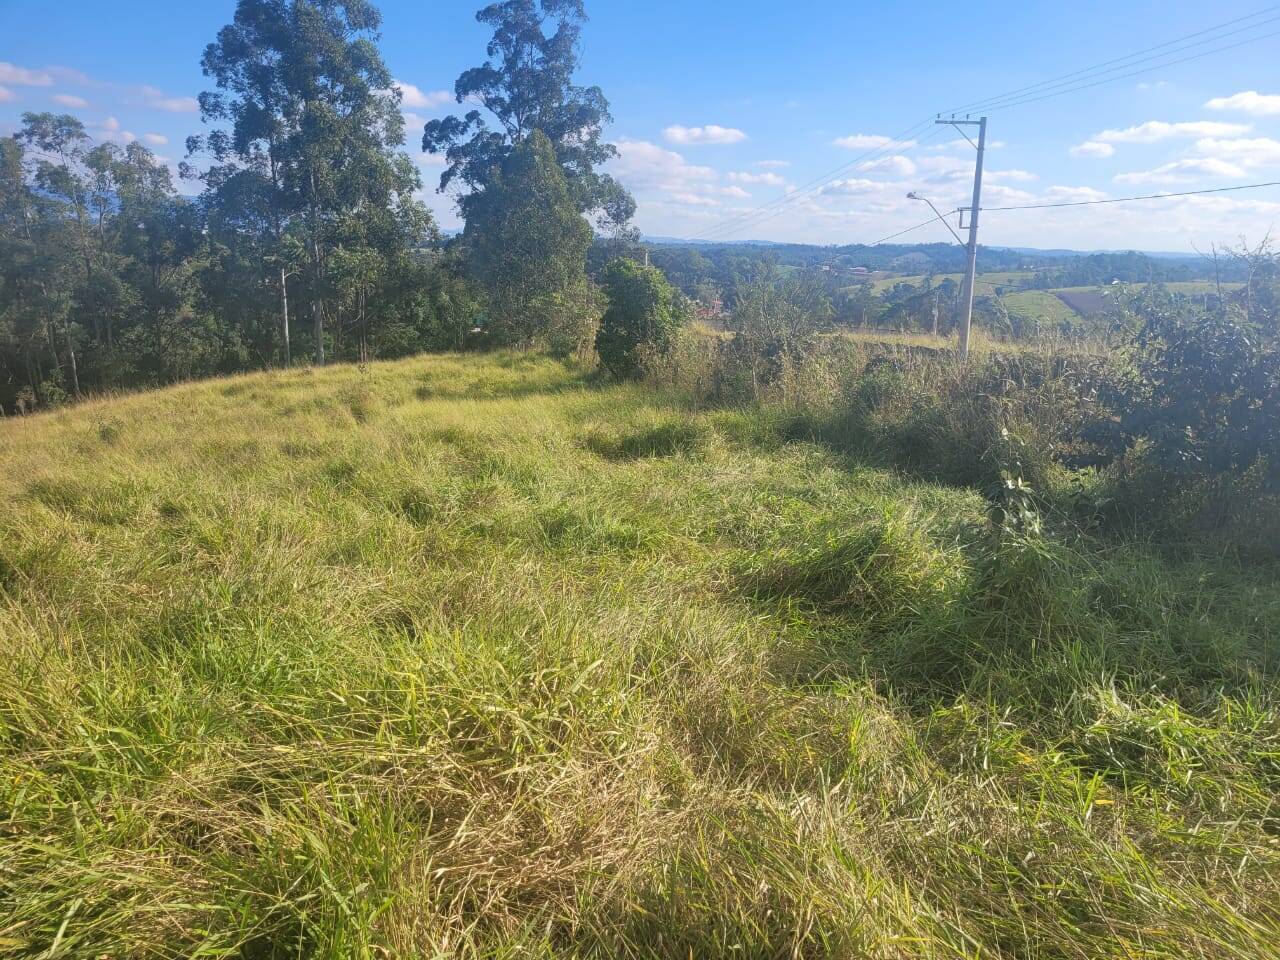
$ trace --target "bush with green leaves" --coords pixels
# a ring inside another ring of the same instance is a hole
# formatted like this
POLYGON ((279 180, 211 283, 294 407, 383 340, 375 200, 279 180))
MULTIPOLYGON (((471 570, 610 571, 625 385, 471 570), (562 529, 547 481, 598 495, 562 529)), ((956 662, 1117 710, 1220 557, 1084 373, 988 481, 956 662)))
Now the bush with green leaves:
POLYGON ((605 282, 608 304, 595 342, 602 364, 616 377, 631 377, 640 372, 643 357, 648 353, 666 353, 681 323, 681 315, 674 290, 659 269, 627 259, 617 259, 607 268, 605 282))
POLYGON ((1134 443, 1145 443, 1156 464, 1177 474, 1195 478, 1230 477, 1262 465, 1273 483, 1279 479, 1280 457, 1280 347, 1274 326, 1256 312, 1232 307, 1207 314, 1160 302, 1142 305, 1141 325, 1133 341, 1133 369, 1127 385, 1123 418, 1125 431, 1134 443))
POLYGON ((788 363, 811 349, 818 334, 831 328, 835 314, 830 298, 819 282, 812 278, 763 276, 741 287, 728 325, 735 336, 729 345, 730 358, 739 371, 739 379, 749 380, 752 397, 759 397, 761 388, 778 380, 788 363))

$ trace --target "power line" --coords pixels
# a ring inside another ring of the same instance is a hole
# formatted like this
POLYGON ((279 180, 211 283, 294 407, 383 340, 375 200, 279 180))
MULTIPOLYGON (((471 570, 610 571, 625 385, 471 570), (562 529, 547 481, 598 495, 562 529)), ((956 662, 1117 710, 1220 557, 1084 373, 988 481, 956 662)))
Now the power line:
MULTIPOLYGON (((698 238, 703 238, 716 233, 723 233, 725 228, 731 233, 749 226, 754 226, 771 221, 795 204, 820 194, 823 189, 835 182, 840 175, 856 165, 865 166, 876 164, 903 150, 902 134, 898 134, 889 143, 879 149, 862 154, 828 174, 809 182, 808 186, 793 191, 763 207, 750 211, 705 232, 698 238)), ((940 134, 935 131, 915 141, 914 146, 921 146, 937 138, 940 134)), ((924 124, 935 122, 931 119, 913 127, 913 131, 923 128, 924 124)))
POLYGON ((1160 63, 1131 72, 1110 77, 1052 92, 1002 103, 984 109, 985 112, 993 112, 1019 106, 1089 89, 1101 85, 1138 76, 1161 69, 1186 63, 1231 50, 1280 35, 1278 30, 1190 56, 1176 60, 1160 63))
MULTIPOLYGON (((1280 10, 1280 5, 1273 5, 1249 15, 1225 22, 1143 50, 956 108, 952 113, 975 109, 994 112, 1073 93, 1210 56, 1280 35, 1280 30, 1245 38, 1234 43, 1173 60, 1166 59, 1196 47, 1214 43, 1280 20, 1278 16, 1260 19, 1280 10), (1160 62, 1115 76, 1105 76, 1153 60, 1160 62), (1247 22, 1246 26, 1224 33, 1223 29, 1247 22), (1167 51, 1153 56, 1142 56, 1161 50, 1167 51)), ((923 121, 892 137, 885 145, 862 154, 761 207, 737 214, 694 236, 694 240, 722 240, 742 229, 771 221, 801 201, 817 195, 843 173, 860 164, 869 165, 905 148, 904 143, 931 121, 923 121)), ((915 147, 934 138, 937 134, 918 140, 915 147)), ((1046 207, 1089 204, 1079 204, 1042 205, 1046 207)), ((1177 196, 1182 194, 1152 196, 1177 196)))
POLYGON ((940 221, 944 221, 946 216, 959 211, 953 210, 944 214, 936 216, 899 232, 883 238, 874 242, 869 246, 877 246, 940 221))
POLYGON ((1142 55, 1178 45, 1210 33, 1216 34, 1223 29, 1250 20, 1254 20, 1280 10, 1280 5, 1274 5, 1247 16, 1237 18, 1125 56, 1106 61, 1043 81, 944 111, 952 114, 983 109, 998 102, 1015 99, 1047 88, 1077 83, 1089 77, 1114 72, 1146 62, 1174 55, 1197 46, 1217 42, 1231 36, 1271 23, 1280 18, 1272 18, 1248 25, 1237 30, 1204 39, 1174 50, 1141 59, 1142 55))
POLYGON ((816 188, 821 188, 838 177, 842 173, 861 163, 877 161, 884 155, 904 149, 906 141, 914 135, 927 128, 933 121, 932 117, 917 123, 895 135, 884 145, 870 149, 835 168, 806 182, 791 192, 763 206, 727 219, 711 227, 692 239, 705 239, 716 233, 733 232, 776 207, 784 207, 816 188))
MULTIPOLYGON (((1280 181, 1269 182, 1210 189, 1119 198, 1113 198, 1085 201, 1077 201, 997 207, 982 207, 981 212, 1004 212, 1086 206, 1167 199, 1265 188, 1280 185, 1280 181)), ((913 232, 940 221, 960 210, 952 210, 873 242, 870 246, 879 245, 913 232)))
MULTIPOLYGON (((790 202, 798 202, 818 196, 828 186, 836 182, 836 178, 832 177, 805 191, 795 191, 784 198, 788 203, 778 207, 778 208, 742 225, 758 226, 777 218, 788 210, 790 202)), ((937 138, 942 134, 936 131, 918 140, 918 145, 923 145, 937 138)), ((878 163, 888 155, 893 153, 893 149, 885 149, 881 156, 864 162, 864 165, 878 163)))
POLYGON ((1086 201, 1074 201, 999 207, 983 207, 980 212, 1000 212, 1086 206, 1166 199, 1249 190, 1269 187, 1280 186, 1280 181, 1260 183, 1174 193, 1165 193, 1131 197, 1099 199, 1086 201))

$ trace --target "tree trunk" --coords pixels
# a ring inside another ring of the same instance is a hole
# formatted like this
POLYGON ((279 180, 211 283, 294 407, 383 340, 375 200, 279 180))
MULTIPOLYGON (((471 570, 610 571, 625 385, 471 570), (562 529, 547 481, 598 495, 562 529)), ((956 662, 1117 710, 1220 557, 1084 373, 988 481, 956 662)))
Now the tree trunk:
POLYGON ((77 363, 69 320, 64 317, 64 330, 66 338, 69 357, 69 361, 74 395, 77 400, 81 399, 81 393, 79 380, 77 363))
POLYGON ((280 284, 282 319, 281 334, 282 332, 283 361, 286 368, 291 367, 291 351, 289 321, 289 314, 286 270, 282 267, 280 271, 280 284))
POLYGON ((323 338, 323 315, 321 303, 318 299, 312 303, 313 325, 313 330, 315 342, 314 360, 317 366, 325 366, 325 350, 323 338))

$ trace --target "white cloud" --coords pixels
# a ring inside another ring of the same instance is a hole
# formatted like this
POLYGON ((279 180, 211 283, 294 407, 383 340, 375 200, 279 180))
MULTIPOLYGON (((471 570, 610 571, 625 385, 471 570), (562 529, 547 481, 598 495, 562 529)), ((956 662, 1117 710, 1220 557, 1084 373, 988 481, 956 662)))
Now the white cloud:
POLYGON ((728 179, 735 183, 756 184, 779 187, 785 187, 788 183, 782 176, 776 173, 769 172, 763 173, 733 172, 728 174, 728 179))
POLYGON ((119 131, 120 127, 120 124, 117 118, 113 116, 108 116, 100 125, 101 129, 111 132, 119 131))
POLYGON ((1051 202, 1074 202, 1095 201, 1109 198, 1109 193, 1090 187, 1053 186, 1046 190, 1046 199, 1051 202))
POLYGON ((1267 116, 1280 115, 1280 95, 1264 95, 1256 91, 1245 91, 1228 97, 1211 99, 1204 105, 1208 109, 1219 111, 1236 111, 1258 116, 1267 116))
POLYGON ((1268 138, 1240 139, 1219 139, 1208 138, 1197 141, 1195 145, 1196 152, 1203 156, 1226 161, 1250 169, 1266 167, 1280 166, 1280 140, 1268 138))
POLYGON ((984 176, 988 182, 999 183, 1008 181, 1017 182, 1029 182, 1039 179, 1036 174, 1020 169, 1011 169, 1007 170, 991 170, 984 176))
POLYGON ((671 195, 671 199, 678 203, 694 206, 721 206, 719 201, 711 197, 685 192, 679 192, 671 195))
POLYGON ((82 109, 89 106, 89 102, 85 99, 78 96, 66 94, 55 94, 50 98, 56 103, 62 106, 75 109, 82 109))
POLYGON ((1015 204, 1025 204, 1037 201, 1041 198, 1030 192, 993 183, 984 193, 984 198, 993 203, 1014 205, 1015 204))
POLYGON ((16 95, 6 87, 0 86, 0 103, 16 101, 16 95))
POLYGON ((193 113, 199 111, 199 101, 193 97, 160 97, 148 101, 148 106, 163 111, 177 113, 193 113))
POLYGON ((162 146, 167 145, 169 141, 167 137, 163 135, 154 133, 145 133, 143 139, 148 143, 157 146, 162 146))
POLYGON ((668 142, 683 145, 725 145, 741 143, 748 138, 744 131, 712 124, 707 126, 689 127, 674 125, 665 129, 664 135, 668 142))
POLYGON ((1244 176, 1247 172, 1238 165, 1214 158, 1189 158, 1171 162, 1150 170, 1120 174, 1115 177, 1116 183, 1141 184, 1145 183, 1174 185, 1190 183, 1203 176, 1237 178, 1244 176))
POLYGON ((840 137, 833 141, 833 145, 852 150, 861 150, 878 149, 891 147, 901 150, 908 149, 916 145, 916 141, 912 140, 904 141, 896 141, 892 138, 881 135, 855 134, 850 136, 840 137))
POLYGON ((453 101, 455 98, 454 94, 446 90, 426 91, 412 84, 397 79, 394 84, 402 91, 402 102, 404 106, 419 109, 433 109, 453 101))
POLYGON ((1196 121, 1173 123, 1158 121, 1149 121, 1142 124, 1123 129, 1107 129, 1096 135, 1092 140, 1107 143, 1153 143, 1173 138, 1218 137, 1231 137, 1247 133, 1251 128, 1247 125, 1210 121, 1196 121))
POLYGON ((823 187, 820 193, 825 195, 860 196, 881 192, 890 186, 882 181, 877 181, 861 178, 835 180, 823 187))
POLYGON ((858 170, 862 172, 870 172, 875 171, 887 173, 894 176, 905 177, 913 176, 917 171, 917 165, 909 158, 899 155, 895 155, 859 164, 858 170))
POLYGON ((780 160, 763 160, 757 162, 755 166, 765 169, 785 169, 792 165, 790 161, 780 160))
POLYGON ((26 86, 50 86, 55 82, 52 73, 46 70, 36 71, 31 70, 6 62, 0 62, 0 82, 26 86))
POLYGON ((717 188, 716 192, 721 195, 741 199, 749 199, 751 194, 740 186, 728 186, 727 187, 717 188))
MULTIPOLYGON (((975 144, 965 139, 956 139, 944 143, 930 146, 928 150, 934 152, 945 152, 957 150, 964 152, 974 152, 975 144)), ((1003 149, 1008 146, 1006 141, 992 140, 986 143, 987 150, 1003 149)))
POLYGON ((678 153, 646 141, 629 140, 624 138, 615 143, 620 155, 611 164, 612 170, 621 181, 638 189, 687 190, 693 184, 713 182, 719 178, 717 172, 710 167, 691 165, 678 153))
POLYGON ((1083 158, 1108 158, 1115 155, 1115 148, 1110 144, 1092 140, 1072 147, 1069 152, 1072 157, 1083 158))

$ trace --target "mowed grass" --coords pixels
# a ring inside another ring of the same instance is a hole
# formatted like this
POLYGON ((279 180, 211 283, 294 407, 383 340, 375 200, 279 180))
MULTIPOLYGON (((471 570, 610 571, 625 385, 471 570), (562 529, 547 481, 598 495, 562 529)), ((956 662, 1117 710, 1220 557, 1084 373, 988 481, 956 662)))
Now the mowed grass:
POLYGON ((437 957, 1260 958, 1280 956, 1280 711, 1275 673, 1280 604, 1275 569, 1160 555, 1154 547, 1000 535, 977 493, 914 482, 808 442, 789 441, 785 418, 765 411, 700 411, 637 386, 603 386, 545 358, 505 355, 256 375, 85 405, 0 426, 0 955, 19 957, 437 957))

